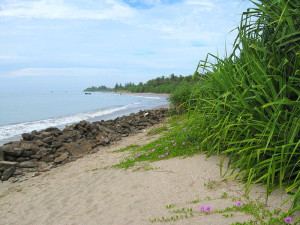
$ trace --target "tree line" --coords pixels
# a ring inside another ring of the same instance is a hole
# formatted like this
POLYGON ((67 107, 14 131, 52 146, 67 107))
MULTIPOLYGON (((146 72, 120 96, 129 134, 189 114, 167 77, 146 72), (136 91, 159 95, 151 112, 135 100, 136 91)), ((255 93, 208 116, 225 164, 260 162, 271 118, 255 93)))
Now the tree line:
POLYGON ((126 83, 123 85, 120 83, 116 83, 114 87, 115 88, 110 88, 104 85, 98 86, 99 87, 93 86, 85 89, 86 92, 102 91, 106 92, 107 91, 115 92, 120 91, 124 91, 140 93, 150 92, 155 93, 172 93, 180 83, 180 85, 194 83, 199 80, 201 76, 200 74, 184 76, 180 75, 170 74, 172 75, 158 77, 154 79, 148 80, 146 83, 140 82, 137 85, 132 82, 126 83))

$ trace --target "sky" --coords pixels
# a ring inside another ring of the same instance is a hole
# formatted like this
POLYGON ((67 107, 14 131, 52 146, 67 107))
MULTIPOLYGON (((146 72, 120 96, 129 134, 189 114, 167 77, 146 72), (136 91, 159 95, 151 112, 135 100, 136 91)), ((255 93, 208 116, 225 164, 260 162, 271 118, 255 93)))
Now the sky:
POLYGON ((211 53, 223 57, 225 53, 225 46, 229 52, 235 36, 235 32, 229 32, 238 26, 242 12, 252 6, 248 0, 0 0, 0 91, 81 91, 87 87, 105 85, 112 88, 116 83, 143 82, 163 75, 167 76, 173 73, 177 75, 188 75, 193 74, 199 61, 205 59, 207 54, 211 53))

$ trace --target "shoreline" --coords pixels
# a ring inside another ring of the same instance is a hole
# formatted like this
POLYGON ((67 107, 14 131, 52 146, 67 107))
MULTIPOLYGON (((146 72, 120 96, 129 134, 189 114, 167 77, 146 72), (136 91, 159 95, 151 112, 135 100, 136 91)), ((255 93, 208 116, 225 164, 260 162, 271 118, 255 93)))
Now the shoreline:
POLYGON ((21 140, 7 143, 0 147, 0 176, 2 181, 6 181, 13 175, 13 180, 17 181, 22 177, 24 173, 31 172, 44 172, 61 164, 73 161, 85 154, 89 153, 99 146, 106 146, 119 141, 123 138, 135 133, 139 132, 162 121, 169 109, 161 108, 157 109, 140 111, 126 116, 122 116, 112 120, 89 122, 84 120, 77 123, 74 123, 62 130, 55 127, 51 127, 38 131, 33 131, 30 133, 23 133, 21 140))
MULTIPOLYGON (((123 116, 132 113, 136 113, 140 110, 147 110, 163 108, 169 108, 169 103, 165 105, 166 100, 161 99, 161 105, 157 104, 150 107, 148 107, 143 103, 137 107, 132 104, 128 107, 130 104, 118 108, 112 107, 79 113, 72 115, 68 115, 60 117, 56 117, 33 121, 21 122, 14 124, 9 124, 0 126, 1 130, 1 134, 0 145, 1 146, 12 141, 17 141, 21 138, 21 134, 26 132, 30 132, 34 130, 40 131, 49 127, 56 127, 62 130, 67 125, 78 122, 82 120, 86 120, 90 122, 94 122, 102 120, 108 120, 123 116), (21 131, 22 129, 22 133, 17 133, 21 131), (83 118, 79 118, 83 116, 83 118), (16 130, 16 132, 12 131, 16 130)), ((166 95, 161 95, 148 93, 142 96, 155 96, 166 97, 166 95)), ((111 92, 106 92, 113 95, 117 93, 111 92)), ((133 96, 137 96, 139 95, 133 94, 129 94, 133 96)), ((101 93, 106 93, 105 91, 101 93)))
MULTIPOLYGON (((169 218, 177 215, 170 211, 184 208, 193 210, 194 216, 184 219, 178 219, 169 223, 175 225, 189 225, 193 224, 228 225, 235 222, 242 222, 256 219, 246 213, 237 212, 231 217, 225 217, 214 212, 218 210, 223 210, 234 205, 237 200, 232 199, 240 199, 244 203, 260 198, 262 204, 266 197, 265 188, 258 185, 254 186, 249 195, 250 199, 244 196, 244 184, 231 180, 224 182, 223 178, 219 176, 219 167, 220 157, 216 156, 207 157, 203 154, 185 158, 172 158, 149 163, 153 169, 149 170, 142 163, 128 170, 116 169, 111 167, 132 154, 125 151, 117 152, 117 150, 133 145, 145 145, 160 136, 147 136, 145 131, 126 137, 112 145, 103 147, 91 154, 87 154, 75 161, 58 167, 34 177, 30 176, 22 182, 5 182, 0 185, 0 199, 1 221, 5 224, 30 224, 34 225, 73 224, 149 225, 154 223, 150 221, 156 218, 169 218), (212 211, 208 213, 201 213, 198 208, 202 205, 208 205, 212 207, 212 211), (209 183, 213 184, 213 188, 207 187, 209 183), (222 198, 225 192, 227 197, 222 198)), ((287 196, 276 190, 270 195, 268 203, 263 209, 273 210, 279 208, 283 211, 287 209, 288 205, 280 206, 281 201, 287 196)), ((155 224, 164 224, 167 222, 158 220, 155 224)), ((158 123, 154 127, 163 125, 158 123)))
POLYGON ((135 92, 119 91, 115 92, 111 91, 113 92, 106 91, 108 92, 102 91, 91 91, 88 93, 114 93, 119 94, 134 95, 153 95, 160 96, 169 97, 170 95, 171 94, 163 93, 157 93, 147 92, 143 93, 135 92))

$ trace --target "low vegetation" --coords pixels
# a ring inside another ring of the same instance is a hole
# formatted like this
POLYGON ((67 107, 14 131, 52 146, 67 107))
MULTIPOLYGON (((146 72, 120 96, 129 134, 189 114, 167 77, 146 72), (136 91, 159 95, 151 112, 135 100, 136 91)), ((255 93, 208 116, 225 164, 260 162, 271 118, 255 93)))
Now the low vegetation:
MULTIPOLYGON (((172 157, 181 156, 185 157, 204 152, 209 156, 213 154, 220 154, 229 156, 228 170, 235 172, 230 174, 223 170, 226 177, 238 177, 244 182, 247 192, 255 182, 265 184, 268 196, 273 190, 280 188, 290 195, 289 200, 294 201, 291 210, 282 216, 288 216, 300 209, 300 84, 300 1, 294 0, 254 0, 254 6, 243 13, 232 53, 224 58, 220 58, 209 54, 206 60, 200 61, 194 76, 180 82, 170 96, 170 101, 176 108, 176 113, 185 113, 183 123, 179 123, 180 117, 170 130, 159 139, 138 149, 132 157, 119 164, 118 167, 129 168, 137 162, 161 160, 172 157)), ((223 215, 231 216, 231 211, 245 209, 234 207, 223 215)), ((127 89, 137 92, 143 86, 138 85, 127 89)), ((168 220, 184 219, 180 217, 170 217, 168 220)), ((154 92, 152 88, 142 90, 154 92)), ((171 91, 161 89, 162 92, 169 93, 171 91)), ((145 85, 154 87, 151 82, 145 85)), ((271 224, 278 224, 275 219, 271 224)), ((242 224, 256 224, 250 222, 242 224)), ((192 215, 188 213, 183 217, 192 215)))

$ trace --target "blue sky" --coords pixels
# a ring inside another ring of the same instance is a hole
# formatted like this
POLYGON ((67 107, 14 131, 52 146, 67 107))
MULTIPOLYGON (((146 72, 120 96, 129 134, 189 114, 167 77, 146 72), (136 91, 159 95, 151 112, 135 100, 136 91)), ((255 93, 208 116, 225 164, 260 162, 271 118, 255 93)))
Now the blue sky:
POLYGON ((248 0, 120 0, 0 0, 0 91, 54 90, 67 91, 82 90, 89 86, 107 85, 113 87, 115 83, 136 82, 145 81, 163 75, 167 76, 173 73, 180 75, 188 75, 193 73, 199 60, 204 59, 208 53, 224 56, 225 42, 229 50, 234 38, 234 33, 229 33, 239 22, 241 13, 247 8, 251 6, 248 0))

